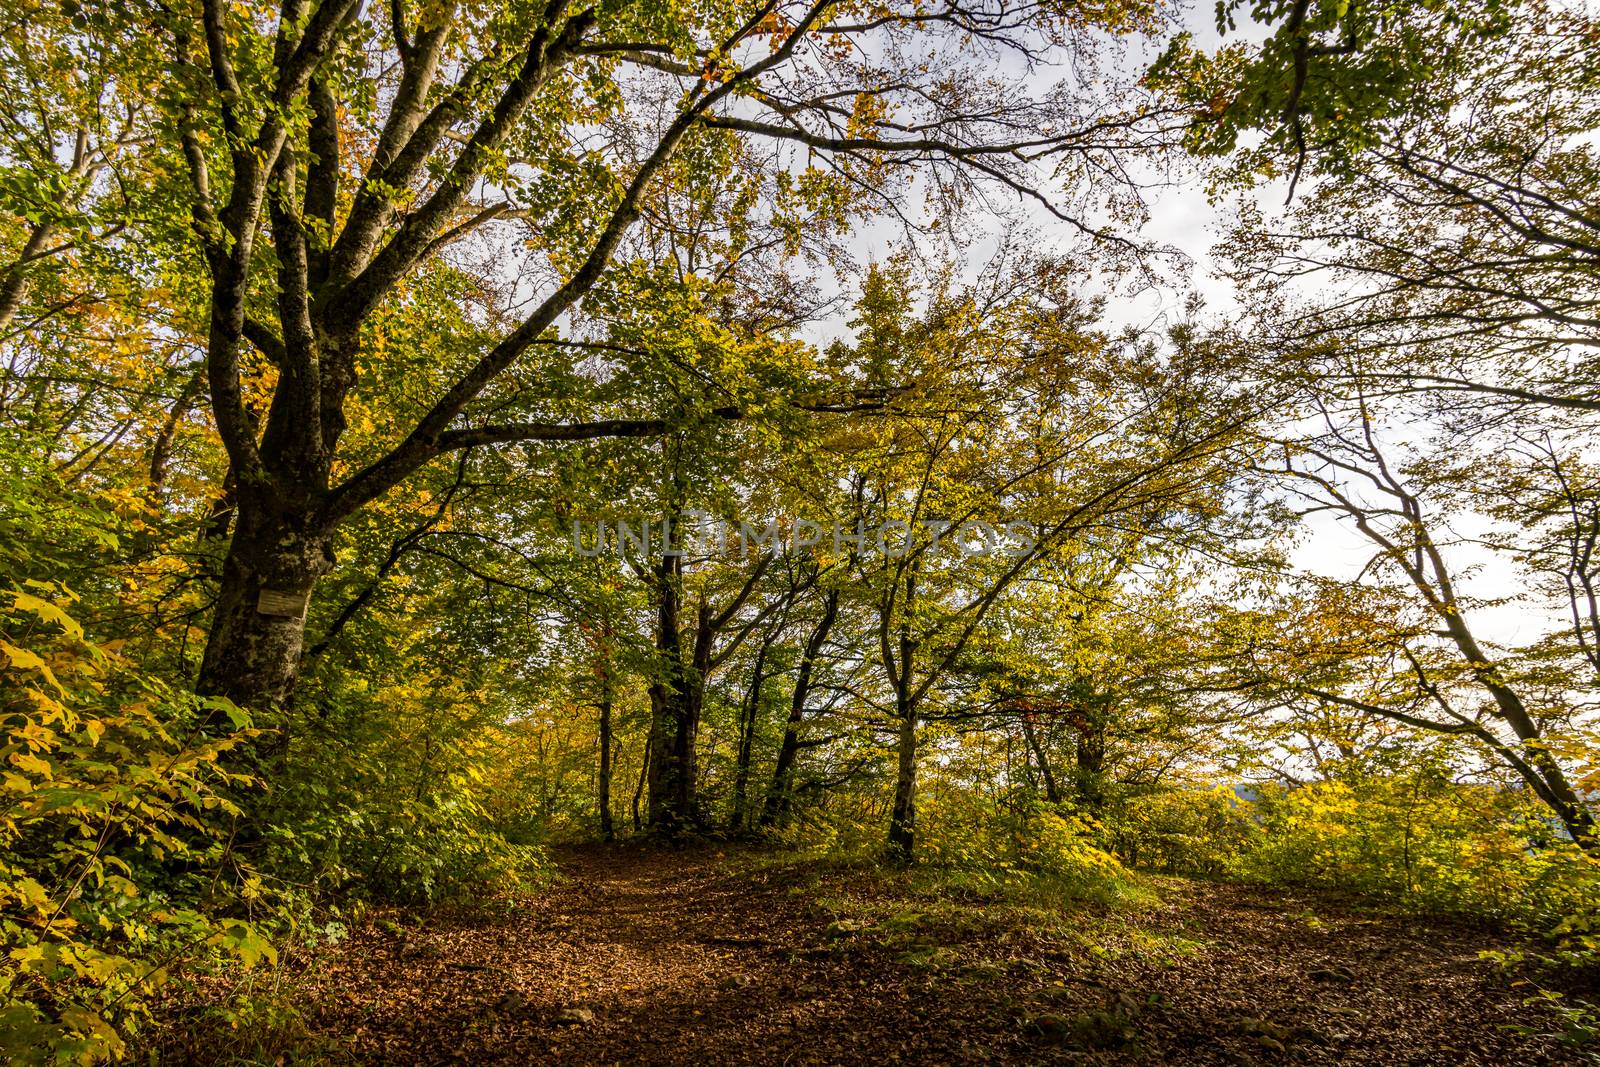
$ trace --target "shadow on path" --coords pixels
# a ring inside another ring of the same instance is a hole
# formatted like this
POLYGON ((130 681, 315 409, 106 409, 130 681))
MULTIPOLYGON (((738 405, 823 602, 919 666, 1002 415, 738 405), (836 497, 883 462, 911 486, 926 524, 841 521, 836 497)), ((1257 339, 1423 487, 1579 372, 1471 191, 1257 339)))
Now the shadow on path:
POLYGON ((895 887, 867 872, 762 864, 708 849, 677 852, 618 846, 560 851, 561 880, 504 918, 436 918, 415 926, 362 929, 304 981, 306 1015, 316 1033, 339 1040, 355 1061, 379 1063, 760 1064, 1158 1063, 1217 1064, 1333 1063, 1491 1065, 1581 1062, 1544 1041, 1517 1037, 1505 1030, 1521 998, 1475 957, 1487 936, 1469 929, 1417 923, 1245 887, 1163 880, 1163 904, 1134 916, 1084 914, 1080 937, 1050 935, 1024 927, 928 932, 942 946, 932 962, 889 937, 844 934, 812 900, 819 877, 829 895, 891 895, 895 887))

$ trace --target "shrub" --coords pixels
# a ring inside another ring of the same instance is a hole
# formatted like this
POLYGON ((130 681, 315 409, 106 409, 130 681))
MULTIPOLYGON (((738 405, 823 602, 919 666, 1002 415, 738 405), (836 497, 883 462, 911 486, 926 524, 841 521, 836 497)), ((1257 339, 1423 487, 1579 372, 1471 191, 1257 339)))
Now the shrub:
POLYGON ((542 847, 510 841, 489 803, 495 793, 494 770, 510 748, 507 734, 486 694, 449 682, 420 689, 406 677, 415 649, 401 649, 389 674, 334 692, 313 687, 302 702, 305 709, 270 811, 269 865, 282 878, 314 891, 320 900, 330 895, 421 905, 499 897, 524 888, 547 866, 542 847))
POLYGON ((1110 821, 1113 851, 1131 866, 1154 869, 1168 873, 1218 877, 1228 873, 1241 855, 1251 849, 1260 830, 1252 805, 1239 799, 1230 788, 1166 790, 1129 799, 1110 821))
POLYGON ((276 954, 248 912, 261 883, 232 860, 228 824, 237 811, 230 794, 252 783, 222 766, 219 757, 255 735, 241 712, 224 700, 198 700, 141 671, 109 648, 89 642, 67 609, 73 597, 61 586, 33 580, 0 593, 0 947, 10 964, 0 982, 0 1045, 10 1062, 97 1062, 122 1055, 129 1037, 148 1017, 151 998, 185 961, 231 959, 248 966, 276 954))
POLYGON ((1571 847, 1560 842, 1550 825, 1521 792, 1487 785, 1467 785, 1421 771, 1411 774, 1315 782, 1295 789, 1265 789, 1254 807, 1262 832, 1234 864, 1239 875, 1258 879, 1346 889, 1436 912, 1467 912, 1503 920, 1528 919, 1551 912, 1553 871, 1566 866, 1571 847))

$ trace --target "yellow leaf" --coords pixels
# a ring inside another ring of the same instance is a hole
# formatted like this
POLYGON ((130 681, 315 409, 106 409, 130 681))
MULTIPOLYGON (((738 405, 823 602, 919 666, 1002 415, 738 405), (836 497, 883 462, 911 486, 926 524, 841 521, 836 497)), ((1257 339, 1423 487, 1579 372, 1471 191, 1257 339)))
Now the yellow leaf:
POLYGON ((34 615, 44 621, 56 624, 72 639, 83 639, 83 628, 64 611, 48 601, 28 593, 18 591, 13 594, 12 611, 22 611, 34 615))
POLYGON ((19 648, 4 641, 0 641, 0 651, 5 654, 13 668, 25 670, 38 670, 59 692, 66 693, 46 662, 36 654, 28 650, 19 648))
POLYGON ((48 779, 54 777, 51 765, 43 759, 30 753, 18 752, 11 755, 10 762, 21 770, 36 774, 48 779))

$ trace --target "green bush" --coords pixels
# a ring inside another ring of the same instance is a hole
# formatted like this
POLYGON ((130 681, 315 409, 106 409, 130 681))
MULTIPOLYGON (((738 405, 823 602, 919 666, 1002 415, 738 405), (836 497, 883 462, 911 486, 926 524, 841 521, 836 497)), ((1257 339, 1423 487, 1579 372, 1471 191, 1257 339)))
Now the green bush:
POLYGON ((301 701, 305 709, 270 811, 268 866, 284 880, 313 890, 318 897, 339 896, 420 905, 503 896, 531 886, 548 866, 542 847, 511 841, 490 806, 497 787, 493 779, 498 762, 508 757, 509 740, 485 694, 446 683, 419 690, 405 679, 407 661, 402 651, 389 676, 336 692, 314 689, 301 701))
MULTIPOLYGON (((981 890, 1025 889, 1029 895, 1059 902, 1081 899, 1117 901, 1132 894, 1134 877, 1102 844, 1102 829, 1090 820, 1061 807, 1035 803, 1031 797, 1019 796, 1016 803, 1003 804, 986 794, 943 784, 920 797, 914 859, 919 868, 946 871, 963 884, 981 890)), ((876 862, 885 854, 886 817, 880 806, 838 795, 825 804, 806 809, 796 823, 776 835, 779 843, 808 855, 857 862, 876 862)))
POLYGON ((73 597, 61 587, 30 579, 25 586, 0 591, 0 948, 9 963, 0 979, 0 1046, 9 1062, 99 1062, 123 1055, 128 1037, 148 1021, 151 999, 183 964, 233 961, 246 967, 276 956, 255 915, 264 910, 259 879, 236 861, 229 847, 230 822, 238 813, 231 796, 252 783, 223 767, 220 757, 255 735, 243 714, 226 701, 196 699, 147 674, 105 646, 90 643, 68 610, 73 597))
POLYGON ((1254 805, 1240 801, 1231 789, 1220 787, 1212 789, 1185 789, 1153 793, 1129 799, 1110 820, 1113 851, 1130 866, 1204 877, 1220 877, 1230 873, 1240 856, 1251 850, 1262 829, 1254 816, 1254 805))
POLYGON ((1406 774, 1352 776, 1297 786, 1263 785, 1251 800, 1239 798, 1230 790, 1175 790, 1132 800, 1113 821, 1113 849, 1129 864, 1177 873, 1350 891, 1424 912, 1471 914, 1570 940, 1600 927, 1600 862, 1561 838, 1541 808, 1522 791, 1491 785, 1459 783, 1426 767, 1406 774))
POLYGON ((1295 789, 1267 788, 1253 807, 1262 827, 1251 848, 1241 853, 1234 867, 1241 876, 1263 880, 1345 889, 1435 912, 1465 912, 1499 919, 1540 921, 1555 914, 1571 851, 1521 792, 1485 785, 1464 785, 1424 772, 1400 776, 1372 776, 1349 781, 1319 781, 1295 789))

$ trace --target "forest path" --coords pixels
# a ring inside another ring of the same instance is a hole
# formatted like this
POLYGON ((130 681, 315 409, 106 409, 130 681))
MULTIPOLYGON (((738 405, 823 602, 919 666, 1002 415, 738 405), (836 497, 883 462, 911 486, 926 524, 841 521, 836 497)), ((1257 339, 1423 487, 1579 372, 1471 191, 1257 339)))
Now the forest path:
POLYGON ((1569 1062, 1547 1040, 1513 1036, 1501 1025, 1518 1016, 1521 996, 1475 957, 1491 941, 1481 932, 1336 907, 1257 888, 1161 880, 1162 902, 1129 914, 1087 908, 1047 931, 1043 913, 972 902, 907 898, 905 889, 868 872, 761 862, 760 853, 648 850, 618 846, 558 852, 562 880, 503 918, 446 917, 366 925, 304 976, 298 996, 313 1032, 338 1043, 332 1060, 389 1063, 747 1064, 1194 1063, 1536 1064, 1569 1062))

